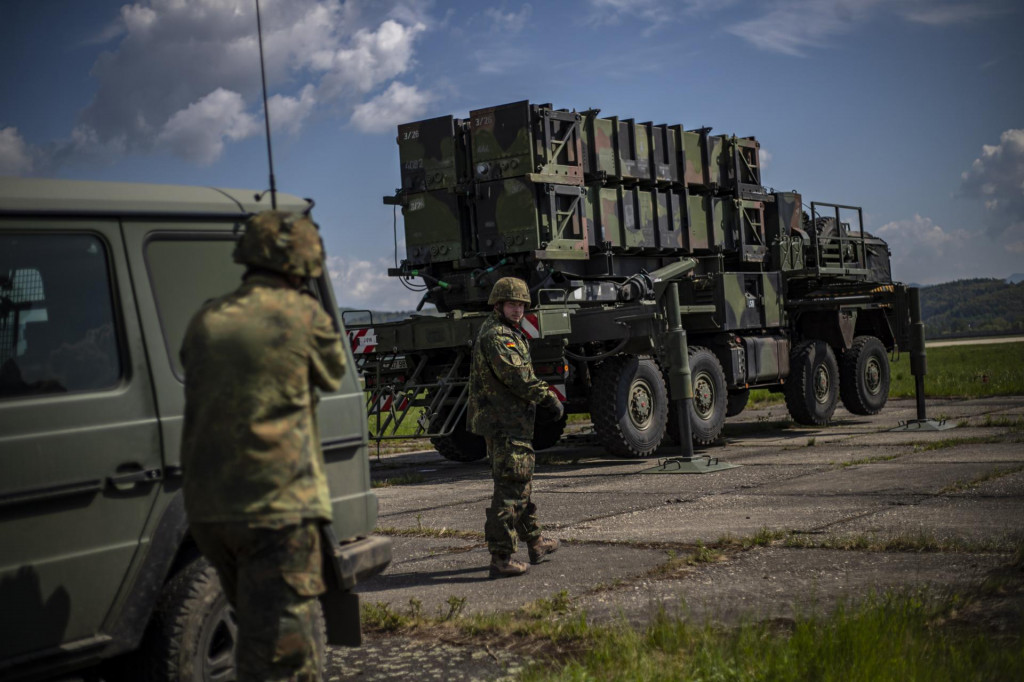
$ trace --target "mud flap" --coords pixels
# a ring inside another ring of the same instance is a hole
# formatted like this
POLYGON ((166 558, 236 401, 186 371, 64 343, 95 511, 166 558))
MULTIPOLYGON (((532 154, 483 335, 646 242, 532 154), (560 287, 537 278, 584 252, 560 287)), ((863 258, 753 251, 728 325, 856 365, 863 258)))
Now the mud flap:
POLYGON ((340 544, 331 524, 325 523, 320 525, 323 551, 323 571, 326 591, 320 598, 326 625, 327 642, 332 645, 357 646, 361 644, 359 596, 351 591, 358 580, 368 578, 383 571, 391 561, 391 540, 376 535, 352 543, 340 544))

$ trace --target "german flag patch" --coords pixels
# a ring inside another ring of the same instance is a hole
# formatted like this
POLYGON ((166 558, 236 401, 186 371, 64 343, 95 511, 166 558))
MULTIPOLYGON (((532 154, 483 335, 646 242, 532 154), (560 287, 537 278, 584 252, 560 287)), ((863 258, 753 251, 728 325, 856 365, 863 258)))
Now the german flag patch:
POLYGON ((517 344, 513 341, 506 341, 505 346, 508 348, 515 348, 517 344))

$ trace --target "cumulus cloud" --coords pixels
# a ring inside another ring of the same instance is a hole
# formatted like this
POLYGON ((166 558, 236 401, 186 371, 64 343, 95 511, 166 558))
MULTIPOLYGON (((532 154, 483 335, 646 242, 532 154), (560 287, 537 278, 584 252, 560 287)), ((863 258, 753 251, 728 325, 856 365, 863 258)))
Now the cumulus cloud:
POLYGON ((386 276, 387 268, 393 265, 385 259, 379 259, 375 262, 367 260, 352 259, 339 256, 329 256, 327 260, 328 273, 335 290, 338 305, 342 307, 370 309, 384 311, 414 310, 422 297, 422 292, 412 292, 405 288, 397 278, 386 276))
MULTIPOLYGON (((112 46, 96 60, 91 72, 98 85, 93 99, 80 113, 77 129, 81 140, 66 140, 56 145, 67 158, 86 149, 77 143, 87 139, 92 148, 121 149, 126 153, 142 153, 168 148, 199 163, 214 163, 227 143, 252 135, 250 122, 261 118, 260 74, 254 5, 251 0, 144 0, 123 5, 116 20, 90 41, 108 41, 112 46), (216 122, 211 119, 218 111, 228 119, 216 122)), ((396 2, 369 3, 352 0, 264 0, 261 4, 271 121, 275 128, 296 135, 317 108, 329 105, 348 109, 363 102, 412 66, 416 39, 426 28, 417 11, 396 6, 396 2)))
POLYGON ((26 143, 15 127, 0 128, 0 176, 21 176, 31 174, 33 169, 32 149, 26 143))
POLYGON ((383 22, 376 31, 360 30, 355 34, 351 46, 333 51, 319 52, 313 61, 313 66, 326 72, 320 87, 328 97, 338 96, 352 89, 360 93, 368 92, 379 84, 404 73, 410 66, 412 55, 412 44, 417 34, 426 29, 422 22, 408 27, 389 19, 383 22))
POLYGON ((887 223, 875 231, 875 235, 887 241, 891 251, 894 278, 924 284, 948 281, 963 275, 964 267, 963 251, 972 241, 970 232, 959 229, 946 229, 938 225, 930 218, 915 214, 913 218, 887 223))
POLYGON ((276 130, 281 129, 291 134, 299 133, 305 120, 312 112, 316 104, 315 87, 311 84, 307 84, 296 97, 277 95, 268 98, 268 106, 272 128, 276 130))
POLYGON ((391 130, 400 123, 418 118, 422 115, 432 98, 429 94, 421 91, 416 87, 393 81, 386 91, 369 101, 355 106, 351 121, 356 128, 365 132, 383 132, 391 130))
POLYGON ((157 137, 157 143, 164 146, 188 160, 207 165, 218 159, 223 150, 225 140, 237 141, 259 133, 261 129, 259 122, 246 111, 243 97, 238 93, 219 88, 171 116, 157 137))
POLYGON ((999 144, 993 145, 983 145, 981 154, 961 176, 961 195, 981 200, 991 230, 995 235, 1009 231, 1017 233, 1024 232, 1024 129, 1008 129, 1001 134, 999 144))

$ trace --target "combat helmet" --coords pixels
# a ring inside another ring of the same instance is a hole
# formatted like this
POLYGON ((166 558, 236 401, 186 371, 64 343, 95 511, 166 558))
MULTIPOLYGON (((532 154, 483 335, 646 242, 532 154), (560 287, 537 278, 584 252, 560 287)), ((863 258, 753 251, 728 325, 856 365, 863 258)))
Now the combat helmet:
POLYGON ((307 215, 268 210, 258 213, 247 220, 244 231, 235 248, 232 259, 238 263, 268 269, 282 274, 303 277, 318 277, 323 273, 324 251, 317 225, 307 215))
POLYGON ((530 294, 526 283, 521 279, 513 277, 502 277, 494 283, 488 299, 488 305, 493 305, 506 301, 513 301, 522 302, 528 305, 531 303, 530 294))

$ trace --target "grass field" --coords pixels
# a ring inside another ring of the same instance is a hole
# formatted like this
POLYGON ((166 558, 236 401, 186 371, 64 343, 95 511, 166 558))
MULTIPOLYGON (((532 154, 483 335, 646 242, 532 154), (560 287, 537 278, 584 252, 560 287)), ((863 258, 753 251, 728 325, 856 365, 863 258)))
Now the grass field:
MULTIPOLYGON (((927 373, 925 377, 925 397, 975 398, 998 395, 1024 395, 1024 343, 1006 343, 1002 344, 959 345, 938 347, 927 351, 927 373)), ((891 365, 890 398, 911 398, 915 396, 915 381, 910 372, 910 354, 904 351, 891 365)), ((749 407, 758 407, 785 402, 782 394, 758 389, 751 391, 749 407)))

